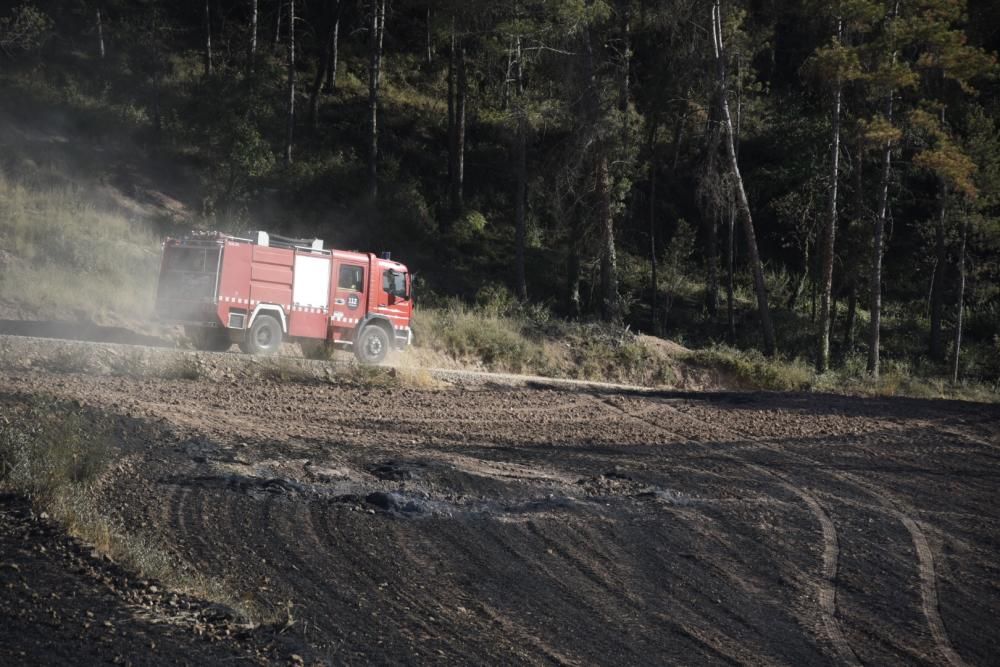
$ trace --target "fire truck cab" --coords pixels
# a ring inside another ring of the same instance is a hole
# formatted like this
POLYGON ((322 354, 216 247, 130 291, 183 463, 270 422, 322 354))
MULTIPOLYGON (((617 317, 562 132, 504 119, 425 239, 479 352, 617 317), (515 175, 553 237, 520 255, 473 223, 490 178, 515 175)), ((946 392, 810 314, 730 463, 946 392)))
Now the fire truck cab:
POLYGON ((283 341, 324 342, 351 349, 362 363, 381 363, 392 349, 401 349, 412 343, 412 297, 410 276, 406 266, 381 255, 325 249, 321 240, 288 239, 259 231, 247 239, 211 231, 164 241, 155 310, 160 321, 182 325, 199 349, 223 351, 235 343, 247 354, 271 354, 278 351, 283 341))

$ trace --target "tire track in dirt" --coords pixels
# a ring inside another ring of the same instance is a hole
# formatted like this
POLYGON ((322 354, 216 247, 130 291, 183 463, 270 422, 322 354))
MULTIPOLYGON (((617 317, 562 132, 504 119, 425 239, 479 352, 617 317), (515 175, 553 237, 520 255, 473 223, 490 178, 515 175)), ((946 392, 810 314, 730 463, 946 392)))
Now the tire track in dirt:
POLYGON ((937 585, 933 555, 926 537, 919 524, 910 517, 901 513, 896 514, 910 533, 918 556, 921 585, 921 594, 923 605, 923 611, 938 648, 945 660, 954 667, 965 667, 966 663, 955 650, 951 643, 939 611, 937 585))
MULTIPOLYGON (((940 614, 937 591, 937 583, 933 555, 925 535, 918 522, 898 507, 898 503, 872 488, 870 484, 849 473, 828 471, 828 475, 862 490, 876 499, 889 514, 901 522, 910 534, 917 556, 917 569, 920 581, 921 609, 938 651, 945 660, 954 667, 965 667, 966 663, 953 647, 940 614)), ((714 425, 692 416, 664 402, 660 402, 664 407, 690 420, 727 432, 733 436, 762 442, 765 447, 778 454, 795 457, 819 467, 824 466, 821 462, 799 453, 777 449, 768 445, 764 439, 743 434, 735 430, 714 425)), ((825 518, 820 521, 828 522, 832 533, 832 544, 825 538, 835 563, 838 550, 835 530, 829 517, 823 512, 825 518)), ((838 624, 836 631, 857 663, 856 657, 844 638, 838 624)), ((828 599, 831 593, 826 593, 821 599, 827 605, 836 606, 834 590, 832 603, 828 599)), ((779 475, 753 464, 748 464, 763 471, 779 475)), ((812 498, 817 508, 822 512, 819 502, 812 498)), ((834 564, 834 577, 837 568, 834 564)))
MULTIPOLYGON (((844 662, 851 665, 861 665, 857 657, 844 635, 837 618, 836 605, 836 581, 838 568, 839 548, 838 534, 832 520, 814 496, 792 484, 781 474, 723 452, 723 456, 776 479, 782 487, 799 497, 806 505, 819 523, 822 535, 822 574, 819 592, 821 614, 828 639, 844 662)), ((625 415, 668 432, 656 422, 641 416, 635 415, 620 406, 594 395, 595 399, 604 405, 611 406, 625 415)), ((745 437, 723 428, 741 439, 745 437)), ((703 423, 701 425, 716 428, 713 424, 703 423)), ((679 410, 675 412, 692 419, 679 410)), ((694 444, 702 444, 695 441, 687 440, 694 444)))

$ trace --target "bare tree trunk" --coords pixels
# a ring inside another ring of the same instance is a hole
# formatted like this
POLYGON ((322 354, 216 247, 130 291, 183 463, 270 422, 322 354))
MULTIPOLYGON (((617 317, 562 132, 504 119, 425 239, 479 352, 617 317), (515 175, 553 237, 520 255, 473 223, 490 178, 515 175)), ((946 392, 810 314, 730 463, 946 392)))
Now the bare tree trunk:
POLYGON ((98 39, 98 45, 99 57, 103 60, 106 54, 103 30, 102 12, 99 6, 96 11, 96 23, 98 39))
POLYGON ((734 142, 734 130, 726 93, 725 55, 722 38, 720 0, 714 0, 712 13, 713 41, 720 97, 722 101, 723 120, 726 131, 726 146, 743 223, 747 244, 748 258, 752 268, 766 355, 775 356, 777 349, 776 342, 768 304, 767 290, 756 242, 756 237, 749 205, 740 172, 734 142))
MULTIPOLYGON (((457 117, 456 110, 457 48, 456 23, 455 17, 452 15, 449 45, 449 54, 447 76, 447 102, 448 124, 447 140, 448 146, 448 184, 449 200, 451 200, 457 173, 457 117)), ((453 205, 447 217, 450 225, 455 213, 453 205)))
POLYGON ((289 0, 288 48, 287 63, 287 88, 288 92, 287 127, 285 151, 285 164, 291 164, 293 160, 293 146, 295 119, 295 87, 296 83, 295 60, 295 0, 289 0))
MULTIPOLYGON (((838 73, 834 86, 831 114, 832 125, 830 183, 827 224, 824 230, 822 245, 821 288, 821 309, 819 327, 819 346, 816 362, 817 372, 822 373, 828 369, 830 360, 831 300, 836 233, 838 220, 838 200, 840 137, 840 124, 842 89, 842 83, 838 73)), ((842 34, 842 22, 838 16, 837 20, 836 39, 840 41, 842 34)))
POLYGON ((576 211, 571 211, 571 217, 574 221, 571 230, 571 237, 569 243, 569 254, 567 264, 567 283, 568 291, 567 298, 569 310, 571 317, 578 318, 582 312, 582 307, 580 289, 580 279, 581 267, 579 242, 580 244, 580 232, 579 225, 576 221, 576 211))
POLYGON ((325 91, 332 94, 336 90, 339 64, 339 38, 340 16, 340 4, 338 1, 338 7, 333 28, 332 37, 327 54, 327 64, 325 68, 326 76, 325 91))
POLYGON ((450 218, 454 220, 461 215, 464 204, 464 160, 467 82, 466 75, 466 57, 464 47, 457 38, 454 16, 453 18, 450 47, 448 77, 449 143, 449 194, 450 218))
MULTIPOLYGON (((884 143, 878 213, 874 221, 870 286, 870 318, 869 345, 867 369, 875 381, 879 378, 880 368, 880 337, 882 278, 883 237, 888 211, 888 192, 891 173, 891 164, 892 142, 888 140, 884 143)), ((891 124, 893 116, 893 92, 891 88, 886 98, 885 117, 887 122, 891 124)), ((895 1, 891 19, 898 17, 899 0, 895 1)), ((896 53, 892 52, 891 61, 895 63, 896 53)))
POLYGON ((426 59, 428 67, 431 67, 433 63, 433 53, 432 30, 432 11, 429 3, 426 12, 426 59))
POLYGON ((736 207, 734 202, 730 201, 728 209, 727 240, 727 320, 729 340, 731 344, 735 344, 736 337, 734 280, 735 266, 735 233, 736 207))
POLYGON ((956 320, 952 374, 952 384, 958 384, 959 379, 960 359, 963 325, 964 300, 966 283, 966 252, 969 229, 969 223, 967 219, 962 227, 959 255, 959 284, 956 309, 956 320))
POLYGON ((718 228, 721 216, 717 206, 713 206, 713 215, 708 219, 707 228, 707 271, 706 299, 705 303, 708 314, 714 318, 718 310, 719 295, 718 258, 718 228))
POLYGON ((282 16, 285 4, 284 0, 278 0, 275 26, 274 41, 274 46, 276 50, 280 42, 282 20, 282 16))
MULTIPOLYGON (((891 141, 886 141, 883 152, 878 214, 875 219, 873 233, 872 255, 870 285, 870 317, 869 348, 867 369, 874 379, 878 379, 880 368, 880 339, 881 297, 882 289, 881 282, 884 226, 887 216, 889 183, 891 175, 891 161, 892 145, 891 141)), ((893 96, 890 92, 886 104, 886 118, 891 123, 893 107, 893 96)))
POLYGON ((368 187, 370 200, 374 203, 378 198, 378 125, 377 121, 381 70, 382 49, 385 15, 385 0, 370 0, 371 22, 370 39, 369 78, 369 104, 370 128, 368 166, 368 187))
POLYGON ((256 56, 257 46, 258 18, 258 0, 251 0, 251 13, 250 36, 249 56, 252 63, 256 56))
POLYGON ((310 126, 314 131, 318 125, 319 100, 324 78, 327 76, 327 69, 330 65, 330 60, 329 56, 331 49, 331 42, 333 38, 333 28, 328 30, 326 38, 320 47, 320 52, 317 59, 317 69, 309 91, 309 118, 310 126))
POLYGON ((516 143, 516 181, 517 179, 515 210, 516 235, 515 266, 517 296, 523 300, 527 300, 526 271, 526 217, 527 195, 527 124, 523 112, 519 113, 516 143))
POLYGON ((857 287, 853 278, 849 282, 847 314, 845 323, 844 334, 844 346, 849 354, 853 349, 855 344, 855 329, 857 309, 857 287))
POLYGON ((456 105, 456 172, 451 204, 455 215, 460 215, 464 207, 464 156, 465 146, 467 94, 468 88, 466 70, 466 54, 464 46, 459 48, 458 67, 458 81, 456 105))
POLYGON ((601 314, 605 321, 617 321, 621 316, 618 289, 616 251, 614 233, 614 223, 611 210, 611 181, 606 153, 602 152, 596 157, 595 174, 595 194, 597 201, 597 208, 602 235, 601 270, 600 268, 602 303, 601 314))
POLYGON ((649 197, 649 229, 651 284, 651 311, 652 331, 653 335, 660 335, 658 311, 658 288, 656 238, 656 166, 655 153, 651 152, 649 171, 650 188, 649 197))
POLYGON ((205 37, 204 64, 204 73, 206 77, 212 75, 213 71, 213 60, 211 36, 211 25, 210 2, 206 0, 205 5, 204 17, 205 37))
POLYGON ((945 270, 947 259, 947 251, 945 235, 945 227, 947 211, 947 194, 942 181, 938 215, 935 228, 935 247, 936 267, 931 293, 929 353, 932 358, 940 360, 944 357, 944 347, 942 325, 944 305, 944 298, 945 270))

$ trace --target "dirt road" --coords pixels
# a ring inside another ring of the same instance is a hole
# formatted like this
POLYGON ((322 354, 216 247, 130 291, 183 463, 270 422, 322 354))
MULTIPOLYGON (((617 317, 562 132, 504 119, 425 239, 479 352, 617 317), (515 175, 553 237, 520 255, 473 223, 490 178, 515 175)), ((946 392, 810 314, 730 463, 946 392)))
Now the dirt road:
POLYGON ((168 612, 163 594, 153 611, 140 607, 101 563, 69 566, 25 549, 31 539, 59 541, 23 517, 31 513, 15 498, 0 503, 0 596, 10 597, 20 581, 62 577, 92 592, 98 610, 153 633, 170 631, 152 653, 115 640, 107 652, 86 632, 50 636, 42 625, 8 623, 15 605, 0 606, 0 662, 28 662, 54 640, 63 653, 41 653, 40 658, 80 654, 150 663, 203 661, 202 643, 232 660, 285 663, 840 664, 996 664, 1000 653, 1000 408, 955 402, 772 394, 636 394, 585 388, 532 388, 461 384, 443 389, 214 379, 170 380, 8 369, 0 384, 5 411, 41 392, 128 420, 131 435, 117 442, 119 460, 102 489, 102 507, 109 517, 167 548, 180 566, 223 582, 248 605, 285 620, 283 625, 222 637, 189 625, 155 623, 168 612))

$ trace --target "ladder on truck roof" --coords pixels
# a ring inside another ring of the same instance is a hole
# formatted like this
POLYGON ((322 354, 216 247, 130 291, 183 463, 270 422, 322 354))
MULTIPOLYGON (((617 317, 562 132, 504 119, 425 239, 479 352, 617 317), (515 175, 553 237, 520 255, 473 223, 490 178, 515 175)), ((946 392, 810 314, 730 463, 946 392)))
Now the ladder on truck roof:
POLYGON ((253 240, 257 245, 280 248, 301 249, 317 251, 324 251, 324 243, 322 239, 298 239, 271 234, 263 231, 257 231, 253 240))

